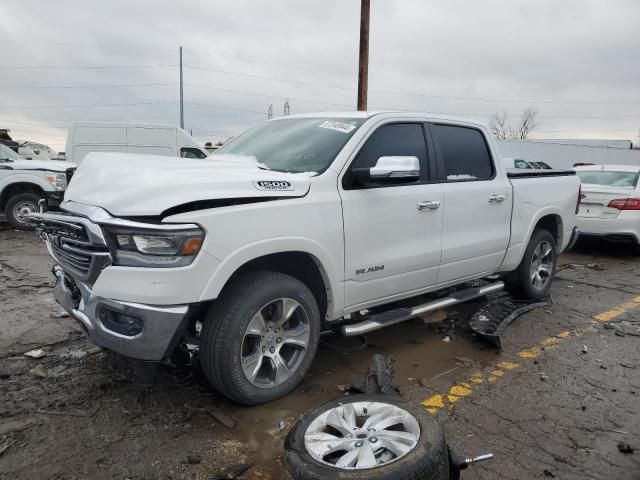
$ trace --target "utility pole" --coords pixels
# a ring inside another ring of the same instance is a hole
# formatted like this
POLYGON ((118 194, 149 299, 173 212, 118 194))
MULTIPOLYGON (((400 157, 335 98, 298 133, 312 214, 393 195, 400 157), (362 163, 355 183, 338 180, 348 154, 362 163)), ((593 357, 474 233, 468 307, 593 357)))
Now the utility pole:
POLYGON ((359 72, 358 81, 357 110, 362 111, 367 109, 368 79, 369 36, 370 10, 370 0, 361 0, 360 38, 359 51, 359 72))
POLYGON ((273 104, 269 104, 268 108, 267 117, 268 115, 268 120, 271 120, 273 117, 273 104))
POLYGON ((183 90, 183 56, 182 45, 179 48, 179 74, 180 80, 179 84, 180 94, 180 127, 184 129, 184 113, 183 90))

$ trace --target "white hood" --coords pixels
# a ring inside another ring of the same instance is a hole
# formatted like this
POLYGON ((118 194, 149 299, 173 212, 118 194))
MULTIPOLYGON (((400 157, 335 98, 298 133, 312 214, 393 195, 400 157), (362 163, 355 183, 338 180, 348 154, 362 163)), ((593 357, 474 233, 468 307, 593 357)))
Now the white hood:
POLYGON ((87 155, 75 173, 65 194, 64 200, 101 207, 116 216, 156 216, 170 208, 193 202, 209 200, 256 197, 303 197, 309 190, 311 174, 299 174, 283 173, 262 169, 255 158, 232 155, 213 155, 205 159, 189 159, 161 156, 119 153, 92 153, 87 155))
POLYGON ((0 163, 0 165, 7 166, 14 170, 42 170, 60 172, 64 172, 70 168, 76 168, 77 165, 71 162, 47 160, 16 160, 10 162, 0 163))

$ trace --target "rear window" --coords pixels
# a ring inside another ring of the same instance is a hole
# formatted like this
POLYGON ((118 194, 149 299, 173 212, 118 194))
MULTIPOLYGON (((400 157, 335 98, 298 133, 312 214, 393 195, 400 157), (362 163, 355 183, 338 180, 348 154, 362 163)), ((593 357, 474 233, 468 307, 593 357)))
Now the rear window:
POLYGON ((432 129, 435 145, 444 164, 447 181, 487 180, 493 177, 493 166, 488 147, 482 133, 476 129, 449 125, 432 125, 432 129))
POLYGON ((622 187, 635 188, 638 182, 639 173, 633 172, 610 171, 576 171, 577 174, 583 184, 587 184, 612 187, 622 187))

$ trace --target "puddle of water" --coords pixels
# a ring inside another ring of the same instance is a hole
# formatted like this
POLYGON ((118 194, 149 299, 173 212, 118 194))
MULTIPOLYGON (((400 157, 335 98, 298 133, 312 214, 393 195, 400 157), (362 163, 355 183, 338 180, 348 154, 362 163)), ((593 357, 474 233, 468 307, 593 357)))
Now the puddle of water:
MULTIPOLYGON (((268 404, 254 407, 227 406, 224 411, 237 420, 235 432, 239 439, 248 443, 258 461, 267 461, 282 453, 283 440, 291 426, 307 410, 326 401, 344 396, 339 386, 363 382, 373 355, 379 353, 395 360, 395 383, 400 386, 418 385, 421 378, 432 378, 450 370, 456 365, 452 362, 457 357, 467 357, 483 366, 495 359, 495 352, 482 344, 459 335, 457 339, 450 342, 443 342, 444 334, 437 333, 431 327, 418 322, 401 324, 367 334, 369 346, 362 350, 345 353, 321 347, 313 364, 302 385, 286 397, 268 404)), ((358 338, 347 339, 328 336, 322 338, 327 342, 335 341, 339 346, 356 346, 359 342, 358 338)))

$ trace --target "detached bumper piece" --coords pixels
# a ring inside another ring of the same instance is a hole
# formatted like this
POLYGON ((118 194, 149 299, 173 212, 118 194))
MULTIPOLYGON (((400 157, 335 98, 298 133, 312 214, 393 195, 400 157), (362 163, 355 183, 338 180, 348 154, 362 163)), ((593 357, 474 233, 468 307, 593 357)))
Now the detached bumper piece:
POLYGON ((549 296, 544 301, 534 300, 516 300, 508 292, 503 292, 488 297, 488 302, 479 309, 472 317, 469 323, 470 328, 484 339, 495 346, 502 351, 502 344, 501 335, 509 324, 514 320, 523 314, 531 310, 552 304, 549 296))
POLYGON ((141 360, 158 361, 168 356, 174 339, 182 330, 188 311, 188 305, 156 306, 117 301, 96 296, 87 285, 77 282, 58 266, 54 266, 53 272, 56 278, 54 293, 56 300, 81 326, 91 341, 96 345, 127 357, 141 360))

